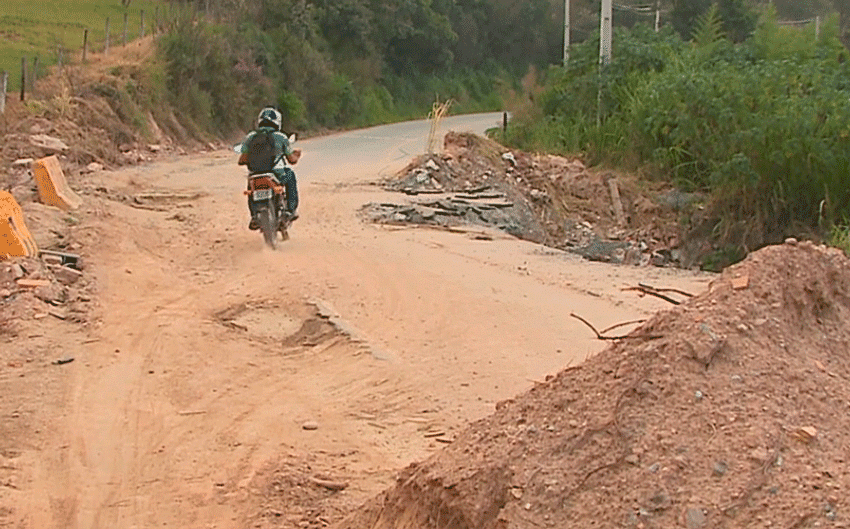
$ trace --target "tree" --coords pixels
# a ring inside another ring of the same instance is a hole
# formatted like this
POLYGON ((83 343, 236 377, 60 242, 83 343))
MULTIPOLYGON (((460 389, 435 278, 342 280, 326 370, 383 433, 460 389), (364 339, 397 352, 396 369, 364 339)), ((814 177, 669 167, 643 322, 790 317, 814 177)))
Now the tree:
POLYGON ((715 3, 711 0, 674 0, 671 15, 672 25, 682 38, 687 40, 691 38, 698 18, 706 13, 713 4, 717 4, 720 17, 725 34, 734 42, 741 42, 747 38, 756 27, 757 15, 741 0, 719 0, 715 3))

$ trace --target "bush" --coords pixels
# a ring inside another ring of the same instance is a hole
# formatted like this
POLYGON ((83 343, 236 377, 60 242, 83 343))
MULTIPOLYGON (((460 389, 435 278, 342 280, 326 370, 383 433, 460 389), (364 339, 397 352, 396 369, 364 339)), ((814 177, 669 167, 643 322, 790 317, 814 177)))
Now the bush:
POLYGON ((594 43, 578 46, 568 67, 551 73, 537 115, 530 114, 510 128, 508 140, 525 148, 588 153, 592 163, 609 162, 657 176, 682 187, 711 192, 717 221, 716 232, 721 245, 731 243, 748 249, 779 240, 797 228, 835 224, 850 207, 850 97, 850 62, 837 37, 837 19, 828 20, 816 41, 812 29, 781 28, 767 15, 751 39, 736 46, 719 32, 715 9, 701 19, 692 44, 685 44, 673 34, 655 33, 644 27, 616 34, 613 63, 599 72, 594 43))

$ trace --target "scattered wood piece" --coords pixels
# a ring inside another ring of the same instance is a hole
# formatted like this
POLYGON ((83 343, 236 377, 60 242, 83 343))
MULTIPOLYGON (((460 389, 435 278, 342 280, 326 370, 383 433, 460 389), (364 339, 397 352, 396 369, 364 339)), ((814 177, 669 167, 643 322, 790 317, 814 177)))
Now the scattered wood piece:
POLYGON ((435 439, 438 442, 449 444, 453 442, 455 440, 448 438, 443 437, 439 437, 435 439))
POLYGON ((197 415, 204 414, 208 412, 205 410, 184 410, 182 411, 178 411, 177 414, 182 416, 197 415))
POLYGON ((611 196, 615 216, 615 220, 618 227, 622 227, 626 225, 626 221, 623 207, 616 178, 609 178, 608 183, 609 189, 611 196))
POLYGON ((444 431, 430 431, 432 432, 428 432, 424 433, 424 437, 428 438, 439 437, 446 435, 444 431))
POLYGON ((48 310, 48 314, 58 319, 62 320, 66 320, 68 316, 66 312, 58 309, 52 308, 48 310))
POLYGON ((70 363, 74 361, 76 359, 73 357, 68 357, 64 358, 58 359, 52 362, 53 365, 62 365, 70 363))
POLYGON ((44 279, 18 279, 16 284, 20 287, 25 288, 34 288, 51 285, 51 281, 44 279))
POLYGON ((245 332, 247 332, 249 327, 239 324, 232 320, 222 320, 221 323, 226 326, 231 328, 245 332))
POLYGON ((340 491, 345 489, 348 487, 348 483, 345 482, 335 481, 324 479, 313 476, 312 475, 309 479, 312 484, 334 491, 340 491))
POLYGON ((401 190, 404 193, 408 195, 431 194, 442 194, 446 192, 438 189, 412 189, 406 188, 401 190))

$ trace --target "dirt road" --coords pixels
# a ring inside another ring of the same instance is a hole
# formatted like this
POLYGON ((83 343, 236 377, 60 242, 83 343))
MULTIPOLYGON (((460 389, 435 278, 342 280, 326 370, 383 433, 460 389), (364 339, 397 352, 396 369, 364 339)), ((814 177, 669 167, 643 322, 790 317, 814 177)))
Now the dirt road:
MULTIPOLYGON (((0 520, 12 527, 103 529, 155 527, 209 528, 322 526, 393 482, 395 471, 445 445, 464 425, 493 411, 495 403, 604 348, 588 328, 568 315, 575 311, 601 329, 669 307, 656 298, 642 298, 621 288, 643 282, 702 292, 709 276, 674 270, 601 265, 498 234, 491 240, 478 240, 475 233, 380 227, 361 223, 356 211, 365 203, 386 200, 388 195, 370 182, 399 169, 423 150, 429 124, 420 121, 298 142, 305 153, 298 168, 302 205, 291 239, 275 252, 265 249, 258 233, 248 232, 242 173, 232 152, 207 153, 89 177, 86 212, 77 231, 87 244, 88 272, 97 277, 99 306, 88 330, 60 321, 21 347, 45 346, 77 360, 60 368, 33 368, 21 379, 3 375, 6 409, 14 399, 25 403, 2 449, 2 464, 13 483, 1 496, 0 520), (307 477, 347 483, 343 492, 313 491, 307 477), (145 193, 147 210, 109 198, 145 193)), ((480 131, 496 123, 498 115, 447 119, 442 129, 480 131)))

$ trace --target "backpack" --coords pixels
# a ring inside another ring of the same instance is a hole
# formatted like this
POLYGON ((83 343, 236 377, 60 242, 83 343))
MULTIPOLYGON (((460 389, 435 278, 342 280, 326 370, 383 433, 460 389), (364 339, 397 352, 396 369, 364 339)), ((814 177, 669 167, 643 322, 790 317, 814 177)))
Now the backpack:
POLYGON ((257 130, 248 143, 247 156, 247 164, 250 172, 254 173, 271 172, 277 161, 274 132, 266 130, 257 130))

